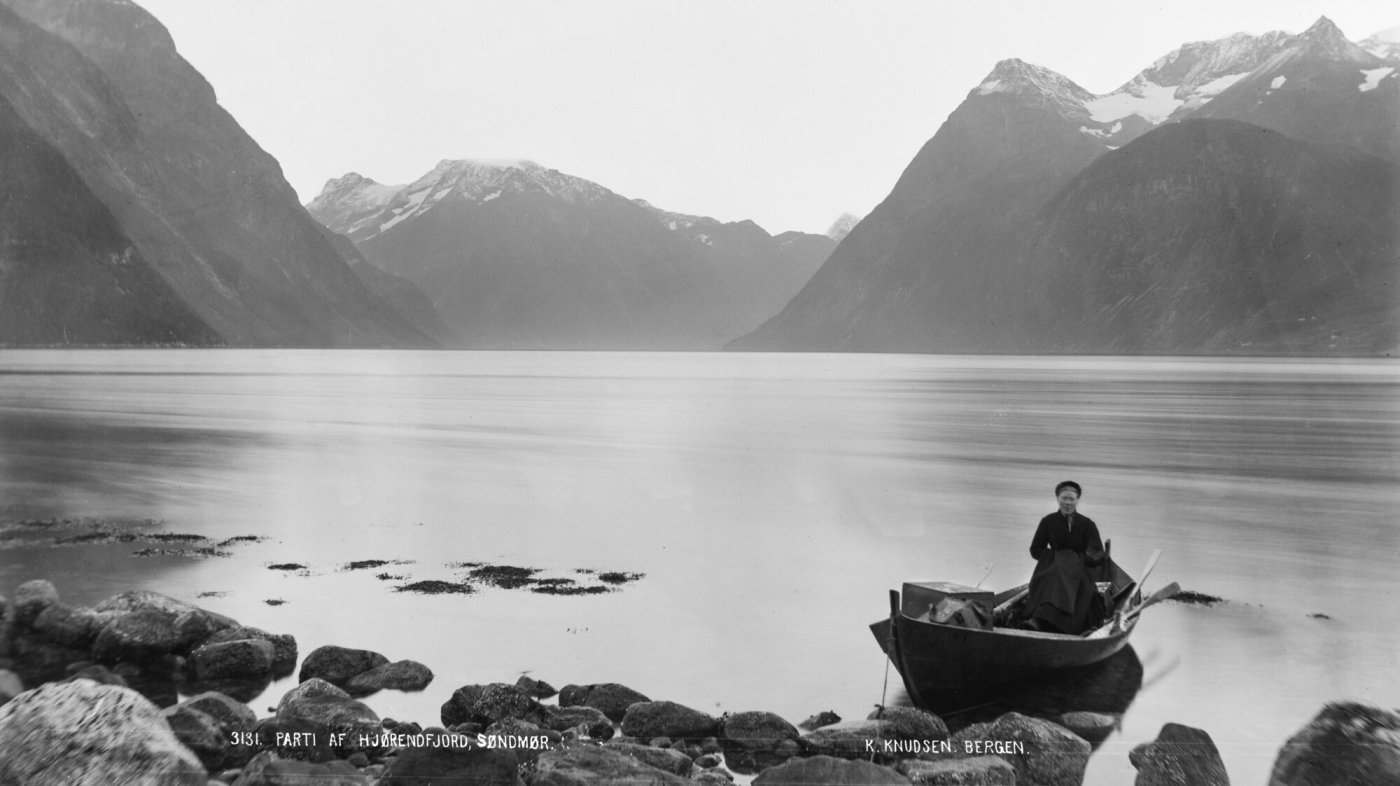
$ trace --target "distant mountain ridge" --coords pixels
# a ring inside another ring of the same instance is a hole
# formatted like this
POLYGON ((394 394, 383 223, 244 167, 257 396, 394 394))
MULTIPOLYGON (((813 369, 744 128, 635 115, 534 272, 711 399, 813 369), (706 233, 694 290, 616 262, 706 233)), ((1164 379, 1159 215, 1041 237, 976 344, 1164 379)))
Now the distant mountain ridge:
POLYGON ((884 202, 851 231, 809 283, 780 314, 732 346, 736 349, 945 352, 1075 352, 1385 354, 1400 346, 1396 223, 1400 185, 1393 165, 1399 162, 1400 80, 1388 62, 1345 38, 1326 17, 1301 34, 1267 33, 1184 45, 1109 94, 1095 97, 1061 74, 1013 59, 999 62, 916 155, 884 202), (1273 264, 1300 271, 1270 270, 1268 317, 1206 281, 1238 281, 1260 263, 1255 245, 1278 252, 1273 264), (1335 237, 1325 226, 1296 216, 1333 215, 1338 204, 1370 220, 1340 222, 1360 234, 1323 256, 1317 238, 1335 237), (1078 212, 1109 210, 1123 225, 1138 225, 1151 243, 1133 241, 1078 212), (1067 279, 1082 287, 1070 318, 1058 312, 1067 279), (1361 179, 1350 193, 1325 174, 1330 165, 1361 179), (1106 156, 1154 165, 1097 167, 1106 156), (1095 187, 1120 196, 1119 206, 1092 197, 1095 187), (1313 162, 1310 179, 1296 175, 1301 161, 1313 162), (1268 239, 1295 231, 1308 235, 1280 243, 1268 239), (1197 132, 1183 135, 1175 128, 1188 120, 1197 132), (1322 265, 1327 271, 1305 276, 1305 268, 1322 265), (1173 170, 1195 175, 1162 179, 1173 170), (1329 292, 1292 291, 1317 285, 1329 292), (1226 193, 1248 204, 1220 200, 1226 193))
POLYGON ((717 349, 778 311, 806 280, 836 244, 823 236, 788 233, 775 237, 750 221, 723 223, 711 218, 670 212, 619 195, 602 185, 527 161, 445 160, 407 186, 385 186, 354 172, 330 181, 306 209, 329 229, 350 238, 373 266, 410 281, 426 292, 456 338, 454 345, 481 348, 657 349, 717 349))

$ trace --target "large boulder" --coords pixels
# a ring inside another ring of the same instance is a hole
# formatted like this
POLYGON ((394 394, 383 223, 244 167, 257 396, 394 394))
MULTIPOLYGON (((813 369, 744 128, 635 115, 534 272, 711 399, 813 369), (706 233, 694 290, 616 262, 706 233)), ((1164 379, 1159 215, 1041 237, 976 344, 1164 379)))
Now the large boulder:
POLYGON ((270 642, 273 646, 272 672, 279 677, 290 674, 296 663, 298 652, 297 643, 291 634, 273 634, 255 627, 241 625, 218 631, 205 640, 203 644, 214 644, 240 640, 259 639, 270 642))
POLYGON ((1122 715, 1085 711, 1072 711, 1059 716, 1058 723, 1087 741, 1096 748, 1101 744, 1116 730, 1121 727, 1122 715))
POLYGON ((820 755, 807 758, 795 759, 783 764, 764 770, 752 782, 754 786, 877 786, 903 784, 907 786, 911 781, 893 769, 861 760, 849 760, 837 757, 820 755))
POLYGON ((879 742, 885 740, 897 740, 896 727, 892 721, 878 720, 859 720, 840 722, 818 728, 800 737, 799 742, 805 755, 838 757, 850 759, 867 758, 873 753, 881 753, 879 742))
POLYGON ((786 720, 772 713, 759 711, 750 711, 728 714, 720 720, 719 740, 728 766, 741 774, 754 774, 766 768, 785 762, 789 758, 782 743, 798 740, 800 731, 786 720))
POLYGON ((648 697, 628 687, 615 683, 603 683, 586 685, 566 685, 559 693, 558 705, 562 707, 575 706, 588 706, 601 710, 612 722, 621 722, 626 713, 628 707, 635 703, 651 701, 648 697))
POLYGON ((585 706, 560 707, 545 705, 546 714, 543 726, 555 731, 563 732, 573 729, 588 737, 597 740, 608 740, 614 736, 615 730, 610 720, 598 709, 585 706))
POLYGON ((299 682, 305 682, 315 677, 343 687, 351 678, 375 668, 390 663, 386 657, 376 652, 330 645, 325 645, 314 650, 303 660, 299 675, 299 682))
POLYGON ((1269 786, 1322 786, 1326 784, 1400 784, 1400 715, 1371 706, 1348 702, 1327 704, 1310 723, 1287 741, 1280 751, 1271 774, 1269 786))
POLYGON ((173 785, 205 786, 207 772, 192 752, 180 743, 153 703, 131 689, 79 680, 66 683, 51 683, 20 695, 0 709, 0 783, 106 784, 111 783, 156 783, 173 785), (42 733, 47 729, 63 733, 42 733))
POLYGON ((1169 722, 1163 727, 1154 741, 1137 746, 1129 754, 1130 762, 1138 771, 1134 786, 1228 786, 1229 779, 1219 752, 1209 734, 1202 730, 1169 722))
POLYGON ((92 647, 93 656, 102 661, 110 663, 125 661, 141 664, 156 660, 172 653, 181 642, 177 629, 177 614, 164 609, 151 607, 136 610, 117 615, 101 628, 92 647))
POLYGON ((621 722, 621 731, 625 735, 642 739, 651 739, 657 737, 666 737, 676 740, 698 741, 714 735, 718 728, 718 720, 710 715, 671 701, 636 702, 628 707, 621 722))
POLYGON ((1080 786, 1092 749, 1088 742, 1055 723, 1013 712, 1002 716, 992 723, 974 725, 953 736, 952 741, 956 749, 974 755, 990 755, 1002 758, 1016 769, 1017 783, 1032 783, 1038 786, 1080 786))
POLYGON ((434 678, 434 674, 426 665, 412 660, 402 660, 396 662, 384 664, 352 677, 344 687, 353 694, 365 694, 387 689, 406 691, 420 691, 427 687, 434 678))
POLYGON ((66 604, 55 602, 42 610, 31 625, 32 630, 53 642, 71 648, 88 649, 92 647, 101 628, 108 621, 105 617, 92 609, 83 607, 74 607, 66 604))
POLYGON ((233 782, 234 786, 371 786, 374 780, 345 761, 337 760, 317 763, 290 758, 283 758, 269 751, 258 754, 248 763, 233 782))
POLYGON ((493 683, 488 685, 469 685, 459 688, 441 708, 440 716, 443 725, 449 727, 463 723, 473 722, 483 724, 495 723, 507 718, 515 718, 543 724, 548 714, 538 701, 525 690, 517 686, 503 683, 493 683))
POLYGON ((274 655, 274 648, 271 642, 259 639, 243 639, 202 645, 191 653, 189 663, 198 679, 203 681, 236 679, 271 675, 274 655))
POLYGON ((154 610, 167 613, 173 617, 172 623, 174 643, 171 651, 184 655, 219 631, 238 626, 237 622, 229 617, 205 610, 192 604, 151 591, 129 591, 109 598, 95 606, 95 611, 104 616, 117 618, 129 614, 154 610))
POLYGON ((605 747, 588 744, 578 744, 545 752, 535 760, 533 773, 528 782, 530 786, 611 786, 616 783, 631 786, 683 786, 689 782, 684 778, 651 766, 635 758, 605 747))
POLYGON ((670 748, 661 748, 626 742, 613 741, 605 744, 604 748, 629 756, 658 769, 680 776, 688 776, 695 764, 690 757, 680 751, 670 748))
POLYGON ((70 647, 53 642, 42 636, 28 631, 15 633, 10 643, 11 668, 28 684, 36 685, 61 679, 67 675, 70 664, 90 660, 91 654, 85 649, 70 647))
POLYGON ((916 786, 1013 786, 1017 783, 1015 769, 1003 759, 993 756, 979 756, 968 758, 942 758, 933 760, 915 759, 901 761, 896 768, 904 775, 916 786))
POLYGON ((393 757, 377 785, 382 786, 420 786, 424 784, 490 784, 494 786, 514 786, 522 783, 517 770, 517 760, 509 751, 470 747, 407 747, 393 757))
POLYGON ((225 766, 231 746, 231 740, 217 720, 204 712, 185 705, 177 705, 163 709, 161 714, 179 741, 193 752, 207 770, 215 771, 225 766))
MULTIPOLYGON (((308 735, 300 738, 315 741, 311 748, 329 749, 335 756, 346 757, 357 752, 377 755, 384 747, 378 743, 382 728, 381 718, 368 706, 352 698, 343 690, 325 681, 313 678, 287 693, 279 703, 270 732, 275 736, 278 731, 285 735, 308 735)), ((284 744, 294 754, 300 743, 294 741, 284 744)))
POLYGON ((211 691, 192 696, 181 704, 205 713, 219 722, 226 731, 248 731, 257 721, 256 713, 245 704, 221 693, 211 691))

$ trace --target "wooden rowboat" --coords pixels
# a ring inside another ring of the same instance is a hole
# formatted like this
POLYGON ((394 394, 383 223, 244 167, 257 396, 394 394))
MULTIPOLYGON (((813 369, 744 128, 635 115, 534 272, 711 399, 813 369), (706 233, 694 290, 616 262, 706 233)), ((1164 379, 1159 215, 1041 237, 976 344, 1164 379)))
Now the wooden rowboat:
MULTIPOLYGON (((998 688, 1061 669, 1089 666, 1111 657, 1125 647, 1144 607, 1173 596, 1179 588, 1173 583, 1144 601, 1139 584, 1109 559, 1104 570, 1108 581, 1103 584, 1110 620, 1097 630, 1078 635, 1034 631, 998 625, 988 630, 932 622, 925 614, 913 614, 899 591, 891 590, 891 617, 872 624, 870 629, 902 677, 907 693, 916 705, 930 708, 979 699, 998 688)), ((998 620, 1015 613, 1014 605, 1024 598, 1028 584, 993 595, 998 620)), ((1145 579, 1156 559, 1156 552, 1143 575, 1145 579)), ((905 584, 906 593, 921 585, 905 584)))

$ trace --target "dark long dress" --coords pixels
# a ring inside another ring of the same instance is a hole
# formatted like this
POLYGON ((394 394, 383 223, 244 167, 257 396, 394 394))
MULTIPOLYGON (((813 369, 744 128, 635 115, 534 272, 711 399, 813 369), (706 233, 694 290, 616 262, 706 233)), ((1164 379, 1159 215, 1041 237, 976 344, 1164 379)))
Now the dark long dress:
POLYGON ((1030 548, 1030 554, 1038 561, 1031 580, 1023 614, 1025 618, 1038 620, 1045 626, 1063 633, 1077 634, 1101 625, 1106 615, 1104 604, 1095 587, 1105 551, 1097 526, 1093 520, 1078 513, 1069 518, 1057 511, 1041 519, 1030 548))

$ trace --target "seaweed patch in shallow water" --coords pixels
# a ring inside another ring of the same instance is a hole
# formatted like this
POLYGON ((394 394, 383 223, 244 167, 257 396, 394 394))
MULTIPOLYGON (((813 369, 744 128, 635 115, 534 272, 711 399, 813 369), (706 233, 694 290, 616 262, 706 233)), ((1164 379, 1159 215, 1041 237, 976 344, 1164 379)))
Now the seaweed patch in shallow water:
POLYGON ((213 547, 199 547, 201 548, 185 549, 147 548, 132 552, 133 556, 141 557, 164 556, 191 557, 207 558, 214 557, 228 557, 232 555, 228 552, 220 551, 213 547))
POLYGON ((1184 603, 1192 605, 1199 605, 1210 606, 1224 602, 1223 598, 1189 590, 1183 590, 1171 597, 1172 601, 1184 603))
POLYGON ((611 571, 597 574, 598 579, 606 583, 615 585, 633 582, 643 578, 645 574, 640 573, 611 571))
POLYGON ((293 571, 301 570, 302 571, 307 570, 306 566, 298 563, 279 563, 275 564, 271 564, 266 567, 270 570, 293 571))
POLYGON ((531 587, 531 591, 536 593, 565 596, 601 594, 610 593, 616 591, 611 587, 600 585, 581 586, 571 582, 567 584, 557 583, 542 583, 531 587))
POLYGON ((448 582, 439 580, 424 580, 405 585, 401 585, 394 588, 395 592, 413 592, 421 594, 470 594, 476 591, 473 587, 465 583, 448 582))
POLYGON ((539 573, 539 569, 503 565, 499 566, 486 565, 469 570, 470 579, 502 588, 513 589, 537 583, 534 574, 539 573))

